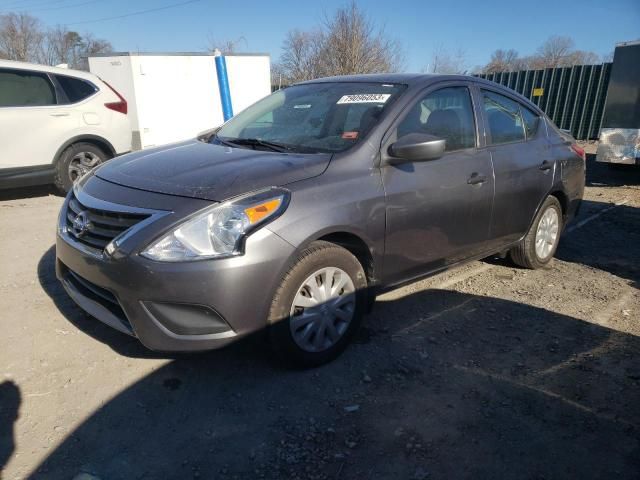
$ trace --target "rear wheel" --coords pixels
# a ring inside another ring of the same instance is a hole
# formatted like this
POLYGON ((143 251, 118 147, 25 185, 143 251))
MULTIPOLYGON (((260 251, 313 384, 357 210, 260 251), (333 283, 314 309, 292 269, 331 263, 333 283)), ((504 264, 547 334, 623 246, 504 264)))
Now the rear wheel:
POLYGON ((366 307, 366 276, 360 263, 349 251, 332 243, 320 241, 312 244, 300 254, 292 267, 283 279, 272 303, 269 320, 271 342, 277 353, 290 363, 299 366, 317 366, 332 360, 344 350, 359 327, 366 307))
POLYGON ((555 254, 559 241, 562 228, 562 210, 559 202, 554 196, 549 196, 543 204, 527 234, 518 246, 514 247, 510 252, 511 259, 518 265, 527 268, 535 269, 540 268, 548 264, 555 254))
POLYGON ((56 164, 55 175, 54 182, 57 188, 64 192, 68 192, 79 178, 110 158, 103 150, 93 144, 81 142, 70 146, 62 152, 56 164))

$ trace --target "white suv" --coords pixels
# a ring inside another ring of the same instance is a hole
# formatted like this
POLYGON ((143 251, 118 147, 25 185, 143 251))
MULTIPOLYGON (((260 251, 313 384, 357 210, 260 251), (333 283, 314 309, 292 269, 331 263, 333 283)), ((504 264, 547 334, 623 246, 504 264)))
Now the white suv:
POLYGON ((50 183, 67 192, 78 178, 102 162, 131 150, 132 133, 127 113, 127 102, 119 93, 96 76, 86 72, 11 61, 0 60, 0 188, 6 188, 50 183))

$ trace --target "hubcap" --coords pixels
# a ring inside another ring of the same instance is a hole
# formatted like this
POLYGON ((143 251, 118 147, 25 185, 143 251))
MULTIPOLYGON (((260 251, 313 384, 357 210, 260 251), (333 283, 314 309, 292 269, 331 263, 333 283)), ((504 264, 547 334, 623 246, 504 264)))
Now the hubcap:
POLYGON ((293 301, 290 313, 290 329, 293 339, 299 347, 308 352, 317 352, 325 350, 335 345, 347 330, 355 312, 355 288, 352 280, 347 273, 338 268, 328 267, 319 270, 308 277, 299 288, 293 301))
POLYGON ((546 259, 551 253, 557 241, 559 230, 559 218, 557 210, 555 208, 549 207, 544 213, 539 222, 536 233, 535 242, 535 248, 537 256, 542 260, 546 259))
POLYGON ((100 157, 94 153, 90 152, 78 152, 71 160, 68 169, 69 177, 72 182, 74 182, 101 163, 100 157))

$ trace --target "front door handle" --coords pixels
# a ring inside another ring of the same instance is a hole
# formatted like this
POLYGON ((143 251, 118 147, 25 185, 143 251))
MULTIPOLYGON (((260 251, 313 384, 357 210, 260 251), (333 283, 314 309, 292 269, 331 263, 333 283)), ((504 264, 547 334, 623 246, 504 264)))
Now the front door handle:
POLYGON ((475 172, 471 175, 467 181, 468 184, 473 185, 478 185, 484 183, 486 180, 486 176, 478 174, 479 173, 475 172))
POLYGON ((539 167, 540 170, 545 172, 549 171, 552 167, 553 166, 552 163, 546 160, 542 162, 542 163, 539 167))

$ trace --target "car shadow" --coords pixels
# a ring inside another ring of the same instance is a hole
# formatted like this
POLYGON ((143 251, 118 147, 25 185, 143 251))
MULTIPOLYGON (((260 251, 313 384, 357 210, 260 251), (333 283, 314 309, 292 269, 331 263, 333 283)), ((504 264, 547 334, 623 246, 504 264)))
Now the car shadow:
MULTIPOLYGON (((640 338, 525 304, 445 290, 425 290, 401 298, 378 302, 353 344, 339 359, 318 369, 293 371, 242 345, 200 355, 177 358, 123 390, 83 422, 32 473, 30 478, 69 479, 82 472, 108 479, 153 478, 390 478, 632 478, 640 469, 640 338)), ((126 337, 120 335, 107 338, 116 352, 131 350, 126 337)))
POLYGON ((612 274, 631 281, 636 288, 640 287, 640 209, 626 205, 615 206, 609 203, 587 201, 583 201, 579 216, 569 225, 560 242, 556 257, 564 261, 586 265, 612 274), (582 221, 607 210, 604 214, 576 229, 571 229, 582 221))
POLYGON ((0 201, 13 200, 19 199, 41 197, 50 195, 63 196, 53 185, 42 185, 40 186, 25 187, 6 189, 0 189, 0 201))
POLYGON ((586 182, 587 186, 607 187, 616 187, 634 185, 640 185, 640 165, 615 165, 596 162, 596 154, 586 154, 586 182))

